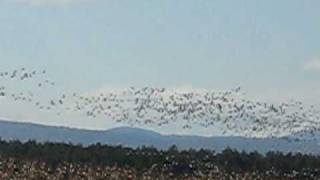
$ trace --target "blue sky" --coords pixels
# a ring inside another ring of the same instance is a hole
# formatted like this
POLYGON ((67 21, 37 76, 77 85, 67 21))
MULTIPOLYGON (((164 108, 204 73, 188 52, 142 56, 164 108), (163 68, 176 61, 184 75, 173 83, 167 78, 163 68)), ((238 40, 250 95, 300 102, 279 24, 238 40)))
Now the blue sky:
POLYGON ((47 69, 52 77, 61 87, 85 92, 106 87, 148 86, 169 87, 191 86, 196 88, 219 89, 228 89, 238 86, 242 86, 244 90, 253 96, 266 99, 272 99, 290 95, 311 103, 320 103, 316 98, 320 93, 320 20, 320 1, 312 0, 270 0, 266 1, 244 0, 239 1, 221 0, 120 0, 0 0, 0 55, 1 69, 20 67, 41 68, 47 69))

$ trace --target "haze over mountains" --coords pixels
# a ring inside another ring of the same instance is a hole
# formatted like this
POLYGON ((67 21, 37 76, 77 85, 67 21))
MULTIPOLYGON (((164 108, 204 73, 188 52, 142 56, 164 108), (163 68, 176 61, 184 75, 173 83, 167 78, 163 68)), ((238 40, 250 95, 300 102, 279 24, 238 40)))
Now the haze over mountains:
POLYGON ((256 150, 263 153, 270 151, 292 152, 295 153, 300 152, 305 153, 320 154, 320 146, 315 139, 302 141, 294 138, 294 136, 282 138, 248 138, 232 136, 216 137, 184 136, 180 136, 172 135, 166 136, 152 131, 141 129, 125 127, 117 128, 104 131, 98 131, 78 129, 40 125, 28 123, 20 123, 5 121, 0 121, 0 137, 4 140, 22 140, 20 141, 35 140, 41 142, 49 141, 88 145, 98 143, 112 145, 121 145, 131 147, 151 146, 162 149, 165 149, 175 144, 179 149, 187 149, 191 148, 196 149, 205 148, 220 151, 228 147, 239 150, 252 151, 256 150))

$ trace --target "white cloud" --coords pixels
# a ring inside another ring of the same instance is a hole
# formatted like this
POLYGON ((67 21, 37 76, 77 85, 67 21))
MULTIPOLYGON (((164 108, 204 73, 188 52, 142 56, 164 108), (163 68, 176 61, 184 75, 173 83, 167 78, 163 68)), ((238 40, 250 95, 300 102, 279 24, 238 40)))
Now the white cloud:
POLYGON ((307 62, 303 65, 303 69, 309 71, 319 71, 320 73, 320 59, 314 59, 312 60, 307 62))

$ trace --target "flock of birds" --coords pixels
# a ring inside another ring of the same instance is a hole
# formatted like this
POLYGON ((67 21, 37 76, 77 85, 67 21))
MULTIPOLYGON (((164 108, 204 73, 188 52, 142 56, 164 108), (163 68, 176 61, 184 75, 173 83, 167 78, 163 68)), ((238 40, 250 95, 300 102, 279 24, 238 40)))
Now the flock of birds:
MULTIPOLYGON (((196 126, 201 127, 210 128, 224 135, 233 135, 249 137, 281 137, 296 134, 304 138, 306 133, 313 135, 320 130, 320 111, 313 106, 307 107, 301 102, 293 100, 276 104, 251 100, 245 97, 239 88, 227 91, 189 90, 184 91, 177 89, 155 88, 150 87, 140 88, 132 87, 115 91, 109 91, 87 95, 75 92, 69 93, 62 93, 56 98, 48 97, 45 99, 37 99, 38 95, 31 91, 17 93, 9 90, 6 86, 6 82, 12 81, 16 84, 20 81, 27 81, 34 84, 40 91, 46 87, 56 86, 56 83, 48 79, 46 70, 36 71, 31 71, 24 68, 11 71, 0 72, 0 98, 10 98, 16 102, 26 102, 36 107, 42 111, 52 111, 57 115, 61 115, 66 112, 79 113, 88 118, 102 118, 132 125, 162 126, 176 123, 181 124, 181 128, 186 129, 190 129, 196 126)), ((47 89, 42 92, 46 93, 47 89)))

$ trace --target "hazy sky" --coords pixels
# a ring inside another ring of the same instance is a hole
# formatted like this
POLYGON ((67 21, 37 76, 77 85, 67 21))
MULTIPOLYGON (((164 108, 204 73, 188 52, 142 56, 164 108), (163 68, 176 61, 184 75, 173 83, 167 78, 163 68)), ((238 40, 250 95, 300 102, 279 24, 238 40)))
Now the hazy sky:
POLYGON ((320 92, 320 0, 267 0, 263 1, 249 0, 98 0, 0 0, 0 70, 24 66, 32 68, 47 69, 50 75, 61 87, 85 92, 106 87, 148 86, 173 87, 190 86, 198 88, 217 89, 227 89, 241 85, 245 91, 254 96, 270 99, 294 96, 302 100, 320 104, 318 99, 320 92))

